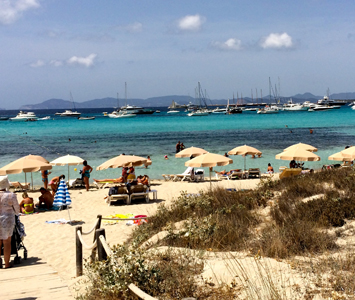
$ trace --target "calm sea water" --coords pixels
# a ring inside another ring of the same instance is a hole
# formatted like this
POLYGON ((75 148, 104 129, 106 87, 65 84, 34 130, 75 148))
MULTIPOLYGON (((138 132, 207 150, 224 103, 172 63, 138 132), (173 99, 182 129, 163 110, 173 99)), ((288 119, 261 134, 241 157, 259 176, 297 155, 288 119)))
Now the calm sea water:
MULTIPOLYGON (((269 162, 277 169, 281 166, 288 165, 288 161, 275 160, 275 156, 285 148, 295 143, 301 142, 313 145, 319 149, 317 153, 321 158, 321 162, 305 162, 306 167, 319 168, 324 164, 337 162, 327 160, 327 156, 344 149, 346 145, 355 145, 355 111, 346 106, 338 110, 319 112, 280 112, 279 114, 259 115, 254 112, 231 115, 212 114, 204 117, 188 117, 184 112, 174 115, 168 114, 160 107, 161 113, 150 115, 140 115, 134 118, 120 119, 112 119, 103 116, 102 111, 109 111, 113 109, 81 110, 83 116, 95 116, 96 120, 80 121, 75 118, 66 118, 54 116, 54 110, 40 110, 35 112, 38 117, 51 116, 51 120, 32 122, 22 122, 0 121, 0 142, 1 167, 20 157, 30 154, 40 155, 51 161, 60 156, 70 154, 82 157, 94 168, 109 159, 122 153, 143 156, 149 155, 154 163, 147 169, 136 167, 136 174, 146 174, 153 178, 162 178, 161 174, 167 173, 172 174, 181 173, 187 168, 183 165, 187 159, 174 158, 175 144, 180 140, 187 147, 193 146, 203 148, 210 152, 223 154, 235 147, 246 144, 255 147, 264 153, 259 159, 246 158, 247 167, 258 167, 265 172, 269 162), (169 159, 165 160, 164 155, 168 155, 169 159), (313 134, 309 133, 312 128, 313 134)), ((91 178, 118 178, 122 169, 110 169, 102 171, 93 171, 91 178)), ((216 170, 240 168, 244 167, 244 158, 232 155, 233 164, 225 167, 215 167, 216 170)), ((69 168, 54 166, 50 177, 67 173, 69 168)), ((80 166, 70 166, 70 178, 79 177, 80 166)), ((24 181, 24 174, 9 175, 10 180, 24 181)), ((41 176, 38 172, 33 174, 34 184, 41 185, 41 176)), ((15 116, 18 111, 2 111, 0 115, 15 116)), ((205 173, 209 172, 207 167, 205 173)))

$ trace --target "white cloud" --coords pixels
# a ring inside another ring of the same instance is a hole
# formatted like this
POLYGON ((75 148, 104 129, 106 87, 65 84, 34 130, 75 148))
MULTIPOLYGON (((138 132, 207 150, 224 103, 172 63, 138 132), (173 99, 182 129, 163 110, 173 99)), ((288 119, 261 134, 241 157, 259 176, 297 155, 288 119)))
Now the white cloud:
POLYGON ((82 57, 74 56, 68 59, 67 62, 70 65, 81 65, 86 67, 90 67, 94 65, 94 61, 97 56, 97 54, 92 53, 86 57, 82 57))
POLYGON ((52 60, 48 63, 51 65, 55 67, 58 67, 63 66, 63 61, 57 60, 52 60))
POLYGON ((30 64, 30 67, 36 68, 41 67, 45 65, 45 62, 44 61, 39 59, 40 60, 38 60, 35 62, 30 64))
POLYGON ((202 26, 202 25, 205 21, 205 18, 200 16, 201 15, 195 14, 197 15, 188 15, 178 20, 178 29, 182 31, 191 31, 195 32, 200 30, 202 26))
POLYGON ((214 42, 213 45, 214 46, 217 48, 224 50, 238 51, 242 49, 241 40, 233 38, 231 38, 224 42, 214 42))
POLYGON ((272 33, 268 36, 263 38, 260 44, 262 48, 266 49, 269 48, 274 48, 278 49, 283 48, 291 48, 293 45, 292 38, 293 37, 289 36, 286 32, 281 34, 277 33, 272 33))
POLYGON ((128 32, 135 33, 141 32, 143 28, 143 25, 140 23, 139 22, 135 22, 135 23, 130 24, 125 27, 125 28, 128 32))
POLYGON ((36 8, 40 7, 40 4, 38 0, 11 0, 13 1, 7 0, 0 0, 0 23, 5 24, 9 24, 13 23, 22 16, 23 12, 27 11, 27 10, 36 8))

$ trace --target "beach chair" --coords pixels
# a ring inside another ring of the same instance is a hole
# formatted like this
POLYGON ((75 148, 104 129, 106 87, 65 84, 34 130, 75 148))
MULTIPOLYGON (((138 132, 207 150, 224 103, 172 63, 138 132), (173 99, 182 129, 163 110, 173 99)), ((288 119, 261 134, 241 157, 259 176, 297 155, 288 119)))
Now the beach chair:
POLYGON ((117 193, 110 195, 106 198, 106 203, 110 206, 112 202, 120 200, 125 200, 127 205, 130 204, 130 196, 128 191, 126 187, 127 186, 118 186, 117 189, 117 193))
POLYGON ((281 179, 290 177, 299 175, 300 173, 301 175, 302 169, 300 168, 287 168, 285 169, 280 173, 279 178, 281 179))
POLYGON ((185 172, 181 174, 177 174, 175 175, 173 180, 176 181, 184 181, 185 179, 189 179, 190 181, 193 180, 194 170, 194 168, 192 167, 188 167, 185 171, 185 172))
POLYGON ((139 185, 134 185, 130 187, 130 203, 131 203, 133 199, 140 198, 144 198, 148 204, 149 202, 149 190, 147 186, 146 185, 138 184, 139 185))
POLYGON ((111 179, 103 181, 97 181, 95 178, 93 184, 99 189, 103 189, 107 187, 110 187, 115 186, 121 183, 116 180, 118 179, 111 179))
POLYGON ((195 181, 204 181, 204 170, 202 169, 197 169, 195 172, 194 177, 195 181))
POLYGON ((78 186, 83 187, 85 186, 84 182, 82 178, 78 178, 76 179, 72 179, 67 182, 68 187, 71 188, 76 188, 78 186))
POLYGON ((26 191, 30 189, 30 183, 21 183, 17 181, 18 182, 10 182, 10 188, 14 188, 15 193, 17 191, 26 191))
POLYGON ((174 179, 175 175, 171 174, 162 174, 163 177, 165 181, 170 181, 174 179))
POLYGON ((248 177, 251 178, 251 177, 254 178, 260 178, 261 174, 260 169, 258 168, 249 168, 248 173, 248 177))

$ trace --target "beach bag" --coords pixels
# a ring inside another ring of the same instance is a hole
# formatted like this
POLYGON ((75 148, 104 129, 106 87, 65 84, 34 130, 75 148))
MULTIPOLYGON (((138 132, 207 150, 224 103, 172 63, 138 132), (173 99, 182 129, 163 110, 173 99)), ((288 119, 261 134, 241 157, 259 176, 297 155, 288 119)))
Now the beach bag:
POLYGON ((110 196, 113 195, 118 194, 118 187, 116 186, 114 187, 110 187, 108 195, 110 196))

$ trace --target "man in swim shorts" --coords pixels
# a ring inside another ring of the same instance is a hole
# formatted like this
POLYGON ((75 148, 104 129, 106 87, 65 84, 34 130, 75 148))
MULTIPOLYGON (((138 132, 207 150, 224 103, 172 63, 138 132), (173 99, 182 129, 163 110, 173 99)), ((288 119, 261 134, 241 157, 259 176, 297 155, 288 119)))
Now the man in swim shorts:
POLYGON ((50 209, 53 205, 54 200, 54 196, 49 191, 42 187, 41 189, 40 187, 40 191, 42 195, 39 198, 39 203, 35 206, 37 206, 40 208, 45 208, 50 209))

